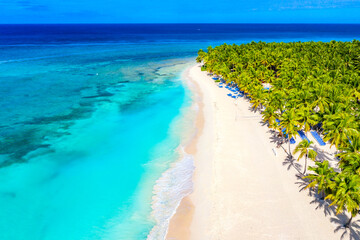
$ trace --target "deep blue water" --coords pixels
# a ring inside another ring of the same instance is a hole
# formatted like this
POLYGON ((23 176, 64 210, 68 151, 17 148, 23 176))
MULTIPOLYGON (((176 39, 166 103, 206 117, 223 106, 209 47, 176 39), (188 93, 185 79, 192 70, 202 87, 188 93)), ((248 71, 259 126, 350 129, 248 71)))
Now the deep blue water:
POLYGON ((100 24, 96 25, 88 24, 65 24, 61 25, 2 25, 0 29, 0 45, 23 44, 80 44, 121 43, 157 42, 162 43, 165 41, 174 42, 182 41, 187 42, 201 41, 232 40, 250 40, 271 39, 275 40, 292 39, 296 40, 309 39, 353 39, 359 36, 360 28, 360 24, 100 24))
MULTIPOLYGON (((171 199, 162 199, 161 209, 154 209, 156 217, 152 213, 151 202, 156 181, 180 156, 178 149, 185 132, 192 130, 191 119, 187 114, 192 101, 191 94, 181 79, 182 70, 193 63, 198 49, 211 45, 239 43, 254 41, 327 41, 334 40, 349 41, 360 38, 360 25, 242 24, 126 24, 122 25, 0 25, 0 239, 10 240, 25 239, 90 239, 146 239, 151 229, 157 224, 162 224, 173 210, 171 204, 180 196, 168 190, 175 189, 177 183, 173 181, 167 185, 162 182, 163 192, 171 192, 171 199)), ((151 239, 160 239, 163 229, 151 239)))

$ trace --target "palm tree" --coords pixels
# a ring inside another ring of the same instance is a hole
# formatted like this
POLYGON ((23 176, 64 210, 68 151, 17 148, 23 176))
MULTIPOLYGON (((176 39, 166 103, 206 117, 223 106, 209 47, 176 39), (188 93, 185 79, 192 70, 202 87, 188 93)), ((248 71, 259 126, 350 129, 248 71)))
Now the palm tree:
POLYGON ((280 118, 280 125, 284 130, 285 128, 285 132, 288 136, 289 144, 289 156, 291 156, 292 157, 290 145, 290 139, 297 133, 298 127, 296 126, 300 123, 297 121, 297 117, 294 108, 291 109, 283 113, 280 118))
POLYGON ((197 62, 200 63, 205 59, 203 58, 207 55, 206 54, 201 48, 198 52, 198 55, 196 59, 197 62))
POLYGON ((324 139, 330 141, 331 145, 336 145, 334 146, 338 147, 347 143, 348 141, 348 136, 354 135, 358 134, 357 128, 358 124, 354 116, 346 112, 342 112, 326 116, 325 119, 323 126, 324 128, 324 132, 325 136, 324 139))
POLYGON ((263 120, 265 123, 268 122, 270 128, 272 128, 277 129, 277 125, 276 120, 278 117, 278 113, 277 115, 275 108, 271 106, 270 105, 266 107, 266 108, 263 112, 263 120))
POLYGON ((352 215, 348 221, 343 227, 349 227, 351 223, 352 218, 356 216, 359 212, 360 198, 360 175, 352 175, 344 173, 341 173, 336 175, 334 179, 329 185, 331 192, 325 199, 329 199, 333 202, 329 206, 336 205, 337 207, 336 212, 337 214, 342 213, 345 209, 352 215))
POLYGON ((276 111, 282 112, 284 111, 286 95, 284 91, 276 90, 274 90, 270 96, 269 98, 269 102, 268 104, 276 109, 276 111))
POLYGON ((336 175, 337 174, 334 170, 333 168, 329 167, 329 163, 328 161, 325 161, 321 162, 315 162, 316 166, 317 167, 309 167, 309 170, 315 172, 304 177, 305 179, 309 179, 310 181, 306 188, 314 188, 317 186, 318 193, 321 194, 321 199, 325 199, 325 194, 329 193, 330 190, 329 185, 332 181, 332 180, 336 175))
POLYGON ((324 84, 319 83, 316 87, 312 89, 314 95, 317 96, 317 99, 313 102, 312 107, 315 109, 317 109, 317 111, 324 112, 326 107, 328 106, 327 92, 328 90, 326 85, 324 84))
POLYGON ((297 113, 298 122, 302 125, 306 135, 310 130, 312 125, 316 125, 318 123, 319 117, 307 107, 301 107, 301 108, 297 110, 296 115, 297 113))
POLYGON ((354 154, 352 155, 348 155, 345 157, 340 159, 339 166, 341 168, 342 172, 346 172, 350 174, 360 174, 360 154, 354 154))
POLYGON ((250 97, 251 97, 250 103, 252 103, 252 107, 256 112, 259 107, 261 109, 264 102, 263 97, 264 93, 261 85, 254 87, 254 88, 252 92, 250 97))
POLYGON ((360 135, 357 135, 348 137, 348 142, 345 146, 341 146, 339 147, 340 153, 336 155, 341 158, 345 158, 351 156, 360 154, 360 135))
POLYGON ((300 152, 300 154, 298 158, 298 161, 303 157, 305 156, 305 163, 303 175, 305 175, 307 168, 307 158, 309 158, 313 160, 314 161, 317 155, 317 152, 312 149, 310 149, 310 145, 314 143, 311 140, 310 142, 305 139, 298 144, 294 150, 293 154, 300 152))

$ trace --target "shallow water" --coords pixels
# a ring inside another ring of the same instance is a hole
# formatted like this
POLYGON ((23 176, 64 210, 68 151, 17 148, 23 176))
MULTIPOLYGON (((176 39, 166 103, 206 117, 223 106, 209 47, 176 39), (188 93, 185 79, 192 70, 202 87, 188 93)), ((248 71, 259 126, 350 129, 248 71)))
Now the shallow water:
POLYGON ((169 134, 169 126, 186 102, 185 91, 179 78, 181 73, 188 63, 189 59, 149 59, 148 52, 142 59, 139 53, 130 52, 121 48, 116 54, 106 49, 95 57, 83 48, 84 54, 79 54, 70 59, 61 57, 39 59, 28 61, 14 61, 1 64, 2 72, 2 96, 8 95, 2 99, 2 140, 0 149, 2 156, 0 175, 0 207, 0 239, 30 239, 59 239, 144 239, 154 224, 150 214, 151 208, 152 187, 163 171, 178 157, 176 151, 181 139, 169 134), (124 52, 136 56, 136 60, 118 61, 124 52), (146 187, 139 188, 141 181, 146 182, 146 187), (158 159, 159 154, 166 154, 166 158, 158 159), (166 142, 161 150, 157 150, 162 142, 166 142))
POLYGON ((90 26, 53 26, 44 30, 44 26, 0 26, 0 233, 0 240, 35 239, 146 239, 153 228, 149 239, 162 239, 169 219, 181 197, 191 191, 192 186, 189 180, 193 170, 191 156, 182 156, 181 147, 185 136, 191 136, 193 115, 191 94, 181 79, 181 72, 193 63, 198 49, 223 43, 240 43, 255 40, 276 41, 313 40, 350 40, 360 35, 360 25, 334 27, 268 26, 179 25, 122 27, 90 26), (153 192, 156 183, 155 198, 153 192))

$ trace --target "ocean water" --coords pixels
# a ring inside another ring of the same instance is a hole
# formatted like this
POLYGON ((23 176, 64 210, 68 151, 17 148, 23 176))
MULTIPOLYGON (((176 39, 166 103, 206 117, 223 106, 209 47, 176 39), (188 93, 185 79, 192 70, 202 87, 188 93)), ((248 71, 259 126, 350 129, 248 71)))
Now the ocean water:
POLYGON ((181 199, 192 190, 191 178, 194 168, 192 157, 183 153, 182 149, 194 132, 193 122, 196 112, 191 94, 182 76, 183 71, 194 63, 197 50, 211 45, 241 43, 253 41, 324 41, 337 40, 346 41, 360 38, 360 25, 327 25, 215 24, 130 24, 126 25, 0 25, 0 240, 111 239, 164 239, 169 221, 181 199))

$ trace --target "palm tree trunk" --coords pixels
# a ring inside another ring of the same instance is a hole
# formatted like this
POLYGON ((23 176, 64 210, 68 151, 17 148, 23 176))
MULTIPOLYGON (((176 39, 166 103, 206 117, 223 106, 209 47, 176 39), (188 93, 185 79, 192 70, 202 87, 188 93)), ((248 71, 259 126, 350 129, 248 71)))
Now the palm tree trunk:
POLYGON ((303 175, 305 175, 307 170, 307 154, 305 157, 305 165, 303 175))
POLYGON ((321 199, 320 197, 321 200, 325 200, 325 192, 323 189, 321 192, 321 197, 320 195, 321 199))
POLYGON ((290 139, 288 135, 289 143, 289 156, 291 156, 292 157, 290 145, 291 143, 290 144, 290 139))
POLYGON ((344 227, 349 228, 350 225, 353 217, 351 213, 351 216, 347 223, 344 225, 344 227))

